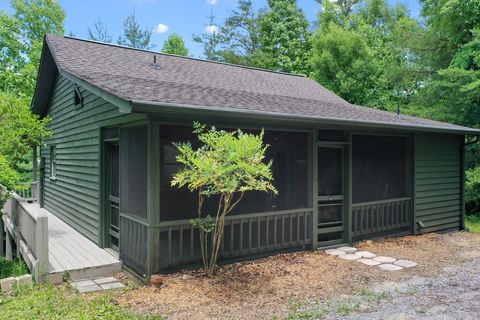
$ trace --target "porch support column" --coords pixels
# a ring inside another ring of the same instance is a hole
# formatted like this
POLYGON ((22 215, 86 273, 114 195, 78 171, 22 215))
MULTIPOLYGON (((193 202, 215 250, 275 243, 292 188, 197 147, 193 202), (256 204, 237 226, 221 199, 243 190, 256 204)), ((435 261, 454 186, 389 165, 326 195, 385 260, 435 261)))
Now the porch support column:
POLYGON ((318 143, 317 145, 318 139, 318 129, 314 127, 312 138, 312 142, 311 146, 312 150, 312 191, 312 206, 313 210, 312 219, 312 246, 315 251, 318 246, 318 143))
POLYGON ((345 221, 345 239, 347 243, 352 243, 352 191, 352 153, 353 148, 352 141, 352 134, 350 130, 348 134, 349 136, 349 143, 345 149, 346 154, 345 169, 346 176, 345 187, 345 199, 344 201, 346 218, 345 221))
POLYGON ((157 272, 159 260, 159 240, 157 236, 157 231, 153 226, 160 221, 159 205, 160 177, 159 167, 160 155, 160 150, 159 123, 157 119, 148 118, 147 157, 147 219, 148 223, 147 236, 147 275, 148 281, 153 272, 157 272))

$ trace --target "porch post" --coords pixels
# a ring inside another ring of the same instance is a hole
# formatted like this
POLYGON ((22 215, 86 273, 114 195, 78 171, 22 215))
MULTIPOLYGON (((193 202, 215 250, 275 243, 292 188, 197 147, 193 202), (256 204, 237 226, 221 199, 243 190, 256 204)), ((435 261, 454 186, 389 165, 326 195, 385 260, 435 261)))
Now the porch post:
POLYGON ((312 146, 311 144, 312 152, 312 178, 313 183, 312 188, 312 206, 313 210, 312 219, 312 246, 315 251, 318 246, 318 143, 318 128, 314 128, 312 139, 312 146))
POLYGON ((32 179, 33 181, 37 181, 37 146, 34 146, 32 152, 32 179))
POLYGON ((344 201, 345 206, 346 216, 345 223, 346 239, 345 239, 347 243, 352 243, 352 229, 353 231, 352 224, 352 164, 353 166, 352 159, 353 148, 352 139, 352 134, 350 130, 348 134, 349 138, 349 144, 346 145, 346 161, 345 166, 346 175, 345 198, 345 203, 344 201))
POLYGON ((149 118, 148 123, 147 154, 147 219, 148 223, 147 236, 147 278, 149 279, 152 274, 158 271, 156 267, 159 262, 159 246, 156 235, 157 230, 151 226, 158 223, 160 219, 159 210, 160 174, 159 170, 160 154, 160 142, 159 129, 160 129, 158 120, 149 118))

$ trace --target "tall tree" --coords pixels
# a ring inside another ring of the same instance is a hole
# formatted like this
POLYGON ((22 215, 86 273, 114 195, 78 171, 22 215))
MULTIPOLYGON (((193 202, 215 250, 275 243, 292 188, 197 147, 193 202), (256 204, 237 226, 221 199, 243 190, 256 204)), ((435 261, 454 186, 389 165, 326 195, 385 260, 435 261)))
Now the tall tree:
POLYGON ((109 34, 107 29, 100 19, 98 19, 94 24, 92 29, 88 28, 89 39, 96 41, 98 41, 107 43, 111 43, 112 41, 112 36, 109 34))
POLYGON ((308 74, 310 73, 309 59, 311 50, 311 35, 308 30, 309 24, 303 12, 298 6, 296 0, 268 0, 268 10, 260 21, 260 27, 261 35, 260 39, 262 52, 265 54, 268 68, 281 71, 308 74))
POLYGON ((183 39, 180 35, 176 33, 173 33, 169 35, 167 39, 164 43, 162 47, 161 51, 165 53, 174 54, 184 56, 188 56, 189 52, 189 51, 186 47, 183 39))
POLYGON ((261 58, 260 23, 263 10, 255 11, 251 0, 239 0, 237 3, 237 8, 233 10, 220 29, 222 50, 220 54, 225 62, 254 66, 264 67, 261 58))
POLYGON ((154 47, 151 43, 151 39, 152 31, 148 29, 142 29, 139 24, 136 18, 135 13, 131 13, 124 21, 123 26, 123 35, 119 37, 117 42, 118 44, 130 47, 144 49, 150 49, 154 47))
POLYGON ((220 42, 221 36, 218 27, 215 22, 215 16, 212 11, 207 19, 209 19, 204 32, 200 34, 193 34, 193 41, 201 45, 203 49, 203 53, 206 59, 214 61, 218 61, 222 60, 220 54, 220 42))
POLYGON ((359 0, 315 0, 324 8, 334 8, 338 9, 338 12, 344 17, 342 18, 347 18, 352 12, 354 7, 361 1, 359 0), (330 5, 334 5, 335 6, 330 6, 330 5))
POLYGON ((11 0, 11 6, 14 14, 10 15, 5 11, 0 11, 0 90, 7 90, 14 93, 25 96, 32 96, 35 85, 35 82, 43 41, 44 34, 55 34, 60 35, 64 33, 63 25, 65 14, 60 5, 55 0, 11 0))
POLYGON ((346 30, 336 25, 332 24, 328 28, 324 28, 315 35, 313 43, 313 56, 312 60, 313 70, 313 77, 320 83, 329 89, 335 92, 351 103, 363 105, 371 105, 375 97, 378 84, 378 76, 380 72, 380 66, 371 49, 364 38, 359 34, 352 30, 346 30))
POLYGON ((389 6, 386 0, 368 0, 358 6, 356 10, 347 16, 341 14, 340 2, 329 1, 324 3, 324 10, 318 15, 320 28, 317 32, 314 45, 314 73, 317 80, 350 101, 381 109, 394 110, 399 106, 407 103, 411 96, 417 92, 425 76, 424 67, 420 64, 418 56, 414 50, 409 46, 410 42, 409 38, 417 38, 423 35, 423 30, 418 22, 408 16, 406 9, 400 5, 393 7, 389 6), (360 46, 358 52, 352 52, 349 42, 349 36, 360 46), (326 66, 330 66, 329 76, 321 74, 326 66), (352 73, 360 65, 365 66, 352 73), (344 86, 351 81, 349 87, 344 86), (330 32, 335 35, 329 37, 330 32), (330 53, 326 55, 325 50, 330 53), (356 85, 360 83, 365 85, 356 85))

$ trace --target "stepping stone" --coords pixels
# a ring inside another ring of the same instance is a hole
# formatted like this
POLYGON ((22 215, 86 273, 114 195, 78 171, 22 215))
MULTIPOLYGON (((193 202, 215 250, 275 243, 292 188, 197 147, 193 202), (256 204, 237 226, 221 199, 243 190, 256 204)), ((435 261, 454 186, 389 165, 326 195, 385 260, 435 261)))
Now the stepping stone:
POLYGON ((358 250, 356 248, 352 247, 351 247, 346 246, 342 247, 336 249, 344 252, 347 253, 354 253, 358 250))
POLYGON ((399 260, 395 262, 394 261, 394 265, 401 266, 399 267, 407 268, 414 267, 418 265, 416 262, 408 260, 399 260))
POLYGON ((360 255, 364 258, 372 258, 376 257, 376 255, 368 251, 357 251, 356 254, 360 255))
POLYGON ((103 284, 100 285, 103 290, 109 290, 114 289, 123 288, 126 286, 120 282, 116 281, 118 282, 107 283, 103 284))
POLYGON ((357 261, 367 265, 372 266, 380 265, 380 262, 374 261, 376 260, 362 258, 362 259, 355 260, 357 261))
MULTIPOLYGON (((5 293, 9 293, 13 291, 14 290, 14 286, 17 285, 17 279, 14 277, 10 277, 2 279, 0 281, 1 292, 5 293)), ((3 231, 4 230, 0 231, 3 232, 3 231)))
POLYGON ((93 286, 97 284, 92 280, 79 280, 81 281, 76 281, 72 282, 72 286, 73 286, 78 289, 78 288, 86 286, 93 286))
POLYGON ((98 291, 104 290, 101 287, 95 284, 93 285, 87 285, 79 287, 77 289, 80 294, 85 293, 93 292, 98 291))
POLYGON ((397 259, 389 257, 383 256, 377 256, 379 257, 374 257, 373 260, 374 260, 381 263, 392 263, 396 261, 397 259))
POLYGON ((343 254, 345 254, 345 251, 343 251, 336 249, 327 249, 329 250, 325 250, 325 253, 329 255, 332 255, 337 256, 343 254))
POLYGON ((343 253, 345 254, 338 255, 339 258, 347 260, 359 260, 357 259, 363 258, 355 253, 352 254, 348 253, 343 253))
POLYGON ((403 270, 403 268, 399 266, 395 266, 397 265, 386 263, 388 264, 381 264, 377 266, 383 270, 388 271, 396 271, 403 270))
POLYGON ((119 282, 118 281, 115 277, 103 277, 94 279, 93 280, 95 283, 100 285, 103 284, 115 282, 119 282))

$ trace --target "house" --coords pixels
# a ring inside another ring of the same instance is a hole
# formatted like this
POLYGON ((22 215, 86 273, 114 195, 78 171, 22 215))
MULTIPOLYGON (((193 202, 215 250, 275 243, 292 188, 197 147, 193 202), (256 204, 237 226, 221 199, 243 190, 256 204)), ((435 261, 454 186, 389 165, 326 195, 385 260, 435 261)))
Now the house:
POLYGON ((126 269, 147 277, 162 270, 198 261, 200 256, 198 232, 187 220, 195 216, 196 196, 185 190, 170 187, 171 176, 180 166, 175 160, 176 150, 172 142, 195 141, 191 122, 198 121, 224 128, 240 128, 253 131, 265 128, 265 143, 269 144, 268 158, 273 160, 273 172, 279 195, 251 192, 228 218, 221 253, 221 259, 237 258, 299 248, 324 248, 375 237, 458 230, 463 228, 464 202, 464 153, 466 136, 480 134, 479 130, 352 105, 307 77, 171 55, 71 38, 47 35, 45 39, 36 91, 31 110, 42 117, 51 117, 49 127, 53 134, 40 149, 40 205, 64 221, 99 246, 116 250, 126 269))

